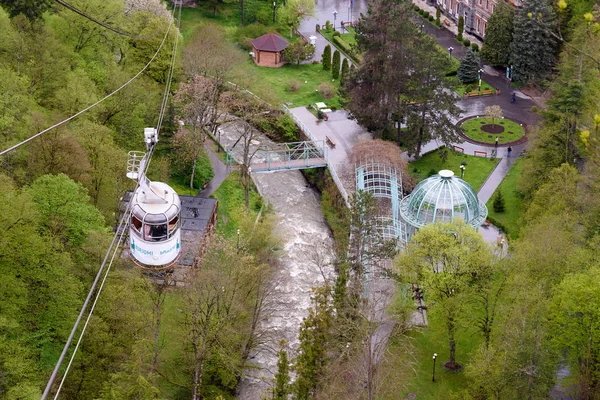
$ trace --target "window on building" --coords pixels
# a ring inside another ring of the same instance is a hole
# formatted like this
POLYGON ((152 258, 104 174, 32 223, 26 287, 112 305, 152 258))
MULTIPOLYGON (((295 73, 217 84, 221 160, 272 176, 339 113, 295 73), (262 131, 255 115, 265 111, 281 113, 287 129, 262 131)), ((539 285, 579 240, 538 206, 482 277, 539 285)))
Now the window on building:
POLYGON ((486 0, 486 7, 485 5, 486 10, 489 10, 489 0, 486 0))
POLYGON ((476 20, 476 30, 479 34, 480 28, 480 21, 478 17, 476 20))

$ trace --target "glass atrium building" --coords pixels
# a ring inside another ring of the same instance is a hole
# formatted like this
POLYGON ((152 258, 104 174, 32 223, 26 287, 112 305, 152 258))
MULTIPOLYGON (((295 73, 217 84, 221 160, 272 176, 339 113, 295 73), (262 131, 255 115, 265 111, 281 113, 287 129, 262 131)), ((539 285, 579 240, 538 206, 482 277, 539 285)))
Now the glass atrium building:
POLYGON ((461 219, 476 229, 487 219, 487 207, 480 201, 472 187, 465 181, 455 176, 451 170, 442 170, 438 174, 425 179, 416 186, 412 193, 401 200, 400 205, 400 216, 407 224, 408 235, 412 234, 417 229, 427 224, 435 222, 449 222, 455 219, 461 219))

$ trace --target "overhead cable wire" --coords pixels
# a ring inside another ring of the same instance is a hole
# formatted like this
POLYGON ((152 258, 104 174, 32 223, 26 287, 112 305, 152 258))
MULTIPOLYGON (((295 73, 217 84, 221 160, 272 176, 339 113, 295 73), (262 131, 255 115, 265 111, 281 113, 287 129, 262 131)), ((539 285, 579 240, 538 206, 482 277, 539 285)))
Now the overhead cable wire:
MULTIPOLYGON (((113 236, 112 241, 94 280, 65 345, 42 395, 41 400, 45 400, 49 394, 64 359, 72 342, 81 321, 87 309, 96 287, 102 275, 112 249, 114 248, 119 234, 118 228, 122 226, 129 214, 129 206, 119 223, 117 230, 113 236)), ((146 70, 156 57, 162 48, 165 42, 172 25, 174 25, 172 20, 157 51, 143 69, 138 72, 135 76, 119 88, 99 101, 65 120, 55 125, 0 153, 0 156, 9 152, 41 135, 46 132, 67 122, 93 107, 121 90, 135 79, 146 70)), ((116 247, 118 249, 118 244, 116 247)))
POLYGON ((95 23, 100 25, 107 29, 119 34, 127 36, 132 38, 139 39, 145 39, 153 37, 157 35, 162 29, 158 30, 152 34, 148 35, 135 35, 121 30, 117 28, 111 26, 91 16, 69 4, 62 0, 54 0, 63 6, 68 9, 78 14, 83 17, 88 19, 95 23))
MULTIPOLYGON (((122 229, 121 233, 113 252, 109 263, 101 283, 99 287, 95 298, 81 332, 68 364, 62 378, 53 400, 57 400, 62 388, 80 345, 87 327, 90 321, 103 288, 106 281, 116 255, 123 240, 126 229, 122 229)), ((121 220, 129 221, 131 213, 131 201, 121 220)))
MULTIPOLYGON (((178 33, 175 38, 174 46, 171 59, 171 63, 169 73, 167 80, 167 84, 163 95, 163 99, 161 107, 161 111, 159 115, 159 118, 157 126, 157 134, 159 134, 162 126, 163 120, 165 115, 168 102, 174 69, 175 60, 176 60, 179 35, 178 33)), ((181 2, 180 4, 177 21, 177 32, 179 32, 181 16, 181 2)))
MULTIPOLYGON (((72 335, 65 346, 55 370, 57 372, 72 340, 75 332, 81 320, 83 313, 87 306, 104 268, 108 257, 114 246, 114 251, 94 300, 68 364, 62 378, 54 398, 56 400, 62 388, 80 345, 101 293, 113 263, 114 259, 125 234, 126 230, 122 229, 119 239, 115 244, 115 240, 119 234, 117 229, 107 253, 86 300, 76 324, 73 328, 72 335)), ((176 35, 168 78, 165 91, 166 99, 168 97, 173 75, 178 39, 179 35, 176 35)), ((124 221, 129 221, 131 210, 131 202, 130 202, 118 225, 119 227, 123 226, 124 221)), ((157 130, 160 129, 160 125, 165 113, 167 101, 163 98, 157 130)), ((56 376, 53 371, 53 376, 49 382, 43 395, 42 400, 46 399, 56 376)), ((146 168, 146 172, 150 163, 154 148, 154 146, 150 151, 146 168)), ((181 14, 181 6, 180 4, 177 22, 177 27, 179 27, 181 14)), ((175 9, 172 10, 174 15, 175 9)))
POLYGON ((49 131, 62 125, 72 120, 82 114, 88 111, 120 91, 131 83, 141 75, 151 64, 157 56, 162 48, 169 34, 173 22, 172 20, 158 49, 148 62, 139 72, 117 89, 91 105, 73 115, 58 123, 53 125, 9 148, 0 152, 0 157, 33 140, 49 131))

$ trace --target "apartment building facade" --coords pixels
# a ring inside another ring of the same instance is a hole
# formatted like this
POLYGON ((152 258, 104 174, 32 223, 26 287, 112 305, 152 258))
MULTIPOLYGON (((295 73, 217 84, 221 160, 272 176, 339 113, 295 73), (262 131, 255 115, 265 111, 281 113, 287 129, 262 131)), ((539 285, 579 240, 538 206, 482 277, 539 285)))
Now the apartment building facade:
MULTIPOLYGON (((442 13, 456 23, 461 14, 464 18, 464 32, 475 36, 483 40, 484 39, 488 21, 494 11, 497 2, 505 0, 428 0, 428 3, 433 6, 439 6, 442 13)), ((522 0, 511 0, 506 1, 516 7, 522 7, 522 0)))

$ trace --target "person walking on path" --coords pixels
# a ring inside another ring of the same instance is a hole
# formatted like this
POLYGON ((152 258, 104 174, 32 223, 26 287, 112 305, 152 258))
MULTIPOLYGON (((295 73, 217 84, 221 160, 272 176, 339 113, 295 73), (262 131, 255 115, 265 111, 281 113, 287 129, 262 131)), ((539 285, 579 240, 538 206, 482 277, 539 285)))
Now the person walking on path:
POLYGON ((495 148, 499 147, 498 146, 499 139, 498 135, 495 139, 495 148))
POLYGON ((512 148, 510 145, 507 150, 507 157, 510 157, 511 156, 512 148))

